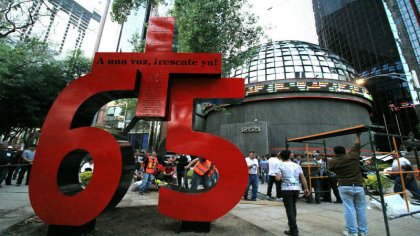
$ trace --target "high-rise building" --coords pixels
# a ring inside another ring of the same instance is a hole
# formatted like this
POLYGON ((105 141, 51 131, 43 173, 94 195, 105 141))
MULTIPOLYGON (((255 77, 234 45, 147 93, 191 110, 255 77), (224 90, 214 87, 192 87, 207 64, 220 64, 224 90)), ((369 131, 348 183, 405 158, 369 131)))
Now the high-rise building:
POLYGON ((35 37, 49 43, 53 49, 61 53, 77 49, 81 49, 89 55, 93 50, 98 32, 104 5, 104 0, 97 0, 86 2, 74 0, 50 0, 46 1, 32 1, 26 4, 32 4, 27 7, 33 17, 35 23, 22 31, 21 38, 28 37, 35 37))
MULTIPOLYGON (((419 70, 419 64, 415 62, 415 52, 418 47, 418 42, 411 44, 408 36, 402 41, 404 33, 401 29, 406 28, 402 20, 395 17, 403 4, 412 3, 411 7, 417 4, 418 0, 398 0, 398 5, 395 1, 375 0, 312 0, 318 37, 320 45, 329 49, 346 59, 356 70, 359 75, 365 79, 365 84, 371 93, 374 100, 372 118, 372 122, 384 125, 389 133, 406 135, 412 132, 418 134, 418 121, 413 104, 419 104, 417 75, 419 70)), ((385 139, 377 141, 381 149, 389 148, 389 142, 385 139)), ((412 15, 410 22, 414 23, 412 15)), ((401 11, 402 16, 407 15, 401 11)), ((413 32, 410 27, 409 32, 413 32)))

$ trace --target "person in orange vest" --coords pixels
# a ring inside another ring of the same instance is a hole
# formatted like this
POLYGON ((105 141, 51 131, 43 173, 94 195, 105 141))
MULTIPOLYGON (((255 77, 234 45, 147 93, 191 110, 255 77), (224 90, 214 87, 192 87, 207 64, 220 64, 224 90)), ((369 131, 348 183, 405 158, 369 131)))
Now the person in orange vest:
POLYGON ((193 171, 194 170, 191 183, 191 190, 196 191, 199 185, 202 184, 205 190, 206 189, 210 187, 210 172, 212 163, 204 158, 199 157, 190 162, 190 163, 184 168, 188 170, 190 167, 194 165, 193 171))
POLYGON ((148 192, 149 187, 154 177, 155 169, 156 169, 158 164, 158 160, 156 151, 153 151, 151 156, 147 156, 149 157, 144 160, 144 171, 142 183, 140 187, 139 194, 142 195, 147 192, 148 192))

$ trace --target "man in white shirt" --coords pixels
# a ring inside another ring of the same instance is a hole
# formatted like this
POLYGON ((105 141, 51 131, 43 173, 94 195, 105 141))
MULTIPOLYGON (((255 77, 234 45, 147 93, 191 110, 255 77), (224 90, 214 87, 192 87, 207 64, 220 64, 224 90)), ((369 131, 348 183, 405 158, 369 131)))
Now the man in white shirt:
POLYGON ((258 160, 255 156, 255 151, 250 151, 249 153, 249 157, 245 158, 248 169, 248 184, 246 190, 244 194, 244 200, 248 200, 248 194, 250 186, 252 185, 251 201, 256 201, 257 194, 258 190, 258 160))
POLYGON ((273 182, 276 186, 276 195, 277 199, 280 199, 282 197, 281 192, 281 182, 275 180, 276 172, 276 170, 281 163, 281 162, 278 156, 272 156, 268 161, 268 179, 267 196, 269 199, 273 199, 272 194, 272 192, 273 182))
POLYGON ((291 235, 295 236, 299 235, 298 227, 296 221, 297 211, 296 207, 296 203, 298 199, 301 185, 300 181, 302 181, 303 188, 305 197, 309 193, 305 176, 303 174, 302 168, 297 164, 291 161, 290 162, 291 150, 283 150, 280 154, 282 162, 275 171, 275 172, 279 174, 282 180, 282 185, 284 204, 288 220, 289 230, 283 231, 287 235, 291 235))

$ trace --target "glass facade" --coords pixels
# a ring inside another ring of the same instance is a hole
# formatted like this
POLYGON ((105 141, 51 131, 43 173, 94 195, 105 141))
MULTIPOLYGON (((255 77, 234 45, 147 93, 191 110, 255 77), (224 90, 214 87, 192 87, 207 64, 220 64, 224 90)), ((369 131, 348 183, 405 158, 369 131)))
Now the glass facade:
POLYGON ((397 0, 398 5, 400 13, 407 31, 410 42, 418 64, 420 65, 420 27, 419 23, 420 17, 419 8, 420 4, 420 0, 397 0))
POLYGON ((360 0, 345 0, 341 1, 327 0, 313 0, 313 4, 317 30, 320 45, 333 51, 347 60, 359 73, 368 72, 371 74, 378 74, 394 72, 400 73, 404 73, 402 64, 390 25, 388 22, 388 18, 381 0, 372 0, 368 1, 360 0))
POLYGON ((355 78, 355 70, 342 58, 328 50, 317 45, 299 41, 276 41, 262 45, 258 48, 255 56, 247 63, 240 67, 235 69, 230 77, 238 77, 245 78, 245 83, 248 84, 267 81, 304 78, 313 79, 330 79, 346 81, 350 81, 355 78))
MULTIPOLYGON (((411 75, 411 70, 418 70, 418 63, 411 69, 408 64, 405 57, 407 53, 403 50, 412 50, 402 43, 400 37, 401 33, 397 27, 398 21, 394 19, 390 9, 385 0, 313 0, 313 5, 318 36, 320 45, 329 49, 346 59, 356 70, 358 74, 368 79, 365 84, 371 93, 374 101, 373 106, 372 122, 386 126, 390 133, 406 135, 411 132, 418 133, 417 125, 418 121, 412 103, 419 103, 411 75), (394 106, 399 108, 391 110, 394 106)), ((382 140, 383 146, 388 146, 387 140, 382 140)), ((398 0, 409 4, 412 0, 398 0)))

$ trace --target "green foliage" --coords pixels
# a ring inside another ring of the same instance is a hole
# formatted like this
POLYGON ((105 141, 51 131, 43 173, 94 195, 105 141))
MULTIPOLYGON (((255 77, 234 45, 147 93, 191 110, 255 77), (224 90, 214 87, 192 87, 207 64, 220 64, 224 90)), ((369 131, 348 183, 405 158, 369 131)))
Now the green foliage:
POLYGON ((83 186, 87 186, 91 179, 93 175, 93 171, 86 171, 82 173, 80 173, 80 175, 81 185, 83 186))
POLYGON ((50 50, 48 44, 39 41, 35 39, 29 39, 14 45, 8 44, 0 40, 0 114, 2 114, 0 125, 0 135, 10 133, 13 128, 32 128, 41 127, 47 113, 58 94, 69 82, 74 79, 75 74, 86 73, 90 63, 87 65, 87 59, 82 56, 80 52, 76 53, 79 56, 60 61, 56 59, 56 53, 50 50))
POLYGON ((223 63, 222 67, 224 75, 228 75, 231 69, 241 65, 248 59, 254 55, 255 50, 247 50, 259 44, 259 41, 263 34, 261 27, 256 26, 257 18, 251 13, 244 9, 248 7, 247 0, 176 0, 173 14, 176 19, 176 24, 178 28, 178 42, 179 52, 222 52, 223 56, 223 63))
POLYGON ((379 171, 380 170, 381 171, 389 167, 391 167, 391 164, 386 163, 382 163, 377 165, 379 171))
POLYGON ((194 171, 193 169, 189 169, 187 173, 187 177, 186 175, 187 179, 192 179, 192 178, 194 171))
POLYGON ((115 22, 121 24, 127 21, 127 19, 130 14, 132 10, 135 10, 142 6, 144 7, 150 2, 151 5, 156 5, 160 3, 164 3, 166 1, 162 0, 114 0, 112 4, 111 19, 115 22))
POLYGON ((76 50, 69 52, 69 53, 62 62, 62 67, 64 74, 64 76, 68 82, 85 74, 90 71, 92 62, 92 60, 86 57, 81 49, 76 49, 76 50))
MULTIPOLYGON (((377 180, 376 174, 369 174, 368 177, 368 179, 365 179, 365 185, 368 190, 372 190, 375 193, 379 193, 378 181, 377 180)), ((381 176, 381 181, 383 192, 387 192, 385 191, 393 186, 393 185, 391 181, 383 175, 379 175, 381 176)))
POLYGON ((133 47, 133 52, 144 52, 145 50, 145 45, 146 45, 145 41, 141 39, 141 37, 138 32, 135 32, 130 39, 129 42, 133 47))

